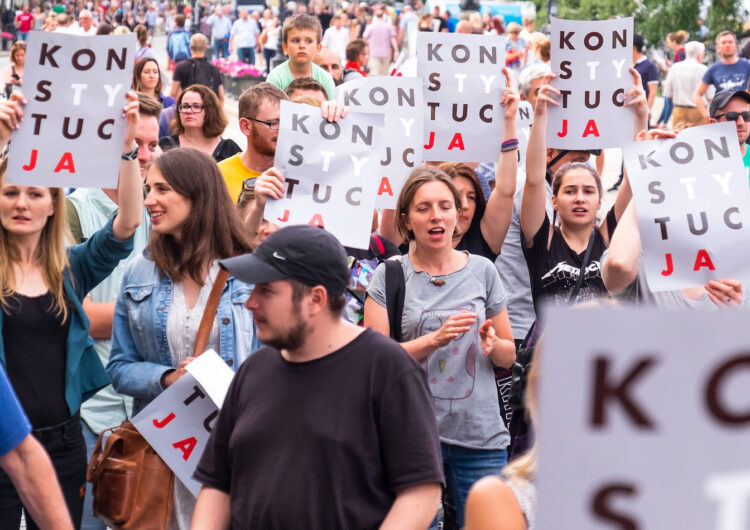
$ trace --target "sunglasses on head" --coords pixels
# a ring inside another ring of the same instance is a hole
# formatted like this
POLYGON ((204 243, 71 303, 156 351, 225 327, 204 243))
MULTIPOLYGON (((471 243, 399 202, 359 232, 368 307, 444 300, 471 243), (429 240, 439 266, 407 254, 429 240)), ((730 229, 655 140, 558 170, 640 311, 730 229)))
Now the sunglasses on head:
POLYGON ((744 112, 728 112, 715 116, 715 119, 720 119, 721 117, 725 117, 727 121, 737 121, 741 116, 744 122, 750 122, 750 111, 746 111, 744 112))

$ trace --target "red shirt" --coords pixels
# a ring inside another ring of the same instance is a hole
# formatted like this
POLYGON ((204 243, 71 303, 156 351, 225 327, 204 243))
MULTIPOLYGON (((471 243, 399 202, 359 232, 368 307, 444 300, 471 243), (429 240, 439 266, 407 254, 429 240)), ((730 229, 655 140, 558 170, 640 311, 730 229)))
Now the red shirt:
POLYGON ((358 62, 354 61, 347 61, 346 66, 345 64, 345 69, 354 69, 364 77, 367 75, 366 72, 361 69, 361 67, 358 62))
POLYGON ((34 21, 34 16, 30 13, 21 13, 16 17, 16 21, 18 26, 18 32, 25 33, 31 31, 34 21))

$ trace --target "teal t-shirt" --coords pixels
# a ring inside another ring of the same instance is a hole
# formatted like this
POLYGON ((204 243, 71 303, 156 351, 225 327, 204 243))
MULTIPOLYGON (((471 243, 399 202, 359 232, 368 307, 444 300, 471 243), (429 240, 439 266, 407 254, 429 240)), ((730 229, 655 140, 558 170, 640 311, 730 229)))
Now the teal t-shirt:
MULTIPOLYGON (((294 79, 289 68, 289 60, 275 67, 269 74, 266 81, 284 90, 291 84, 294 79)), ((312 71, 312 78, 320 83, 324 88, 327 94, 329 100, 334 99, 335 91, 335 85, 332 76, 327 72, 314 63, 311 63, 312 71)))
POLYGON ((746 175, 750 183, 750 147, 749 149, 746 145, 746 150, 744 155, 743 156, 743 163, 746 169, 746 175))

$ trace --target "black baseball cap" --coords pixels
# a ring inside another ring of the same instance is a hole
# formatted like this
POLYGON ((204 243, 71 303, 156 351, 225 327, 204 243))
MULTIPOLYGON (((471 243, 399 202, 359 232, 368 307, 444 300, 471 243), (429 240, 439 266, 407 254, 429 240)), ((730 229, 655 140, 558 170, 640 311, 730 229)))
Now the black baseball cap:
POLYGON ((309 286, 323 285, 329 294, 336 295, 344 294, 349 284, 350 276, 346 251, 337 239, 327 231, 319 227, 304 225, 295 225, 285 227, 270 235, 251 253, 221 260, 219 264, 237 278, 248 283, 261 284, 286 279, 292 279, 309 286))
POLYGON ((744 90, 723 90, 716 93, 709 106, 709 113, 711 118, 714 118, 718 112, 726 106, 733 97, 738 97, 744 100, 745 102, 750 103, 750 94, 744 90))

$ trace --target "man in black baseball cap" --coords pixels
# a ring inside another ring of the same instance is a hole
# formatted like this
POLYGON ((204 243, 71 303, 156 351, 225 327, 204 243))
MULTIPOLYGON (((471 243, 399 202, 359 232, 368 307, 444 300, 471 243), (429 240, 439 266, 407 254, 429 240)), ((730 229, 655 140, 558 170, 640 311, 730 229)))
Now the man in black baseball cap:
POLYGON ((193 528, 375 528, 385 524, 394 528, 427 527, 437 511, 443 478, 439 439, 425 370, 394 341, 372 330, 353 325, 340 318, 350 275, 345 250, 329 232, 310 226, 288 226, 270 235, 253 253, 219 261, 233 276, 256 285, 245 305, 253 313, 258 337, 266 346, 253 353, 239 369, 229 389, 209 441, 194 475, 203 485, 192 520, 193 528))
POLYGON ((735 122, 740 149, 743 157, 743 162, 746 168, 750 168, 750 153, 747 148, 747 142, 750 131, 750 95, 744 90, 724 90, 716 93, 709 107, 710 123, 729 121, 735 122))

